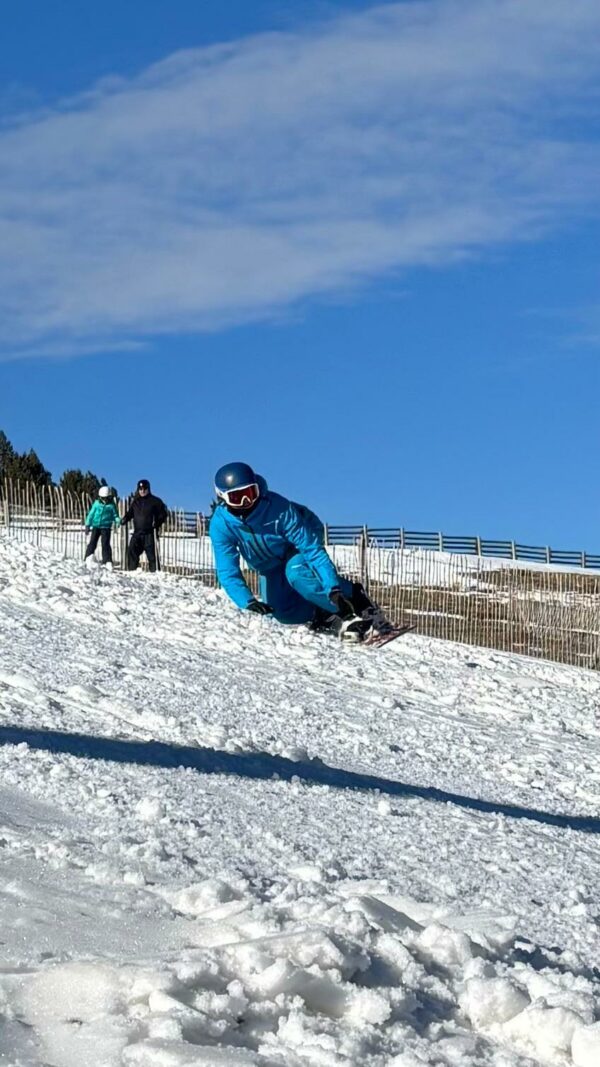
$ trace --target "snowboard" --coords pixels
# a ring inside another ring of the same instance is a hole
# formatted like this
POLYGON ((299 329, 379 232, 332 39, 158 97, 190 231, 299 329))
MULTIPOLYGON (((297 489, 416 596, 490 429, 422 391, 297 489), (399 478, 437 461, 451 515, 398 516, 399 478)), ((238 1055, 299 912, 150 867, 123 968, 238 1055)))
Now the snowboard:
POLYGON ((380 648, 400 637, 416 629, 416 624, 405 624, 405 625, 391 628, 382 632, 369 635, 361 642, 362 647, 380 648))

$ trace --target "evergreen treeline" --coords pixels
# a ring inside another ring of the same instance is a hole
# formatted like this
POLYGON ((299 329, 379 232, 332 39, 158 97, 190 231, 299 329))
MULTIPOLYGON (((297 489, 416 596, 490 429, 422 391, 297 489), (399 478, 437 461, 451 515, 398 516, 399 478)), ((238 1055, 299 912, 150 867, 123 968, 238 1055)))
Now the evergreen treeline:
POLYGON ((31 482, 37 486, 51 486, 57 484, 64 490, 77 494, 87 494, 95 496, 100 486, 107 484, 105 479, 101 479, 91 471, 84 472, 80 469, 71 469, 64 471, 58 483, 54 482, 50 473, 44 466, 35 450, 31 449, 27 452, 20 453, 15 450, 4 431, 0 430, 0 481, 6 477, 16 481, 31 482))

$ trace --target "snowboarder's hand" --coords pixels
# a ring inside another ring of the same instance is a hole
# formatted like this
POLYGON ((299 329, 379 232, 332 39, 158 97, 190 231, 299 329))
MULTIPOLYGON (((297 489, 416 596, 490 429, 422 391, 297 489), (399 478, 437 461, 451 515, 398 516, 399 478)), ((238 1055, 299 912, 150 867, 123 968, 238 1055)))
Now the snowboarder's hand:
POLYGON ((347 618, 352 617, 355 613, 351 602, 344 596, 339 587, 336 587, 330 591, 329 596, 330 601, 334 604, 336 610, 342 618, 347 618))
POLYGON ((330 600, 338 610, 347 603, 346 599, 343 595, 339 587, 336 587, 330 591, 329 596, 330 600))
POLYGON ((253 600, 247 605, 247 610, 260 615, 269 615, 273 614, 273 608, 268 604, 257 600, 253 600))

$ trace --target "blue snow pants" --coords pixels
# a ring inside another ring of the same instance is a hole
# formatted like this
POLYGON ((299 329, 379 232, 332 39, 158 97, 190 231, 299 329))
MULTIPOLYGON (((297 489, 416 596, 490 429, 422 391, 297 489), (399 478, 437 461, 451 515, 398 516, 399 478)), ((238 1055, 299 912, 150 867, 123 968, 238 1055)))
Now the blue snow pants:
MULTIPOLYGON (((316 606, 329 613, 334 613, 337 609, 329 599, 319 579, 300 553, 290 558, 286 563, 261 576, 260 587, 262 599, 272 607, 275 619, 280 622, 288 624, 297 624, 306 623, 312 620, 316 606)), ((352 583, 339 575, 339 587, 344 596, 351 597, 352 591, 352 583)))

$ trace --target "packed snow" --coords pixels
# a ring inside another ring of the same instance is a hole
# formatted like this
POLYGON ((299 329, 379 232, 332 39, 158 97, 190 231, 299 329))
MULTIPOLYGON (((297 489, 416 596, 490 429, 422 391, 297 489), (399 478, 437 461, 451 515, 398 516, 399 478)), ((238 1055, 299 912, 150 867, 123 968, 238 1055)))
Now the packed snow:
POLYGON ((593 672, 408 635, 383 649, 345 648, 331 639, 236 611, 221 592, 166 575, 122 574, 54 555, 4 538, 0 540, 0 1063, 12 1067, 242 1067, 532 1067, 599 1067, 600 1063, 600 731, 600 676, 593 672))

